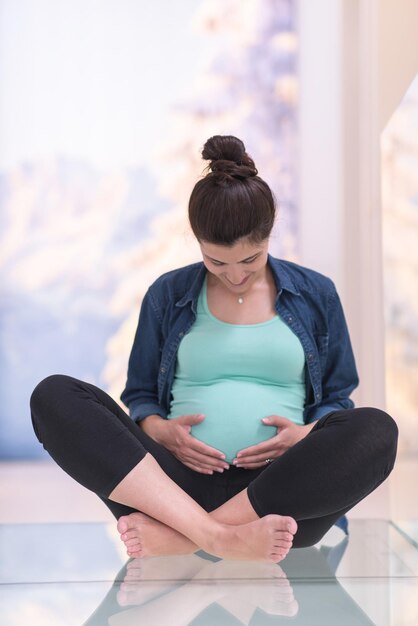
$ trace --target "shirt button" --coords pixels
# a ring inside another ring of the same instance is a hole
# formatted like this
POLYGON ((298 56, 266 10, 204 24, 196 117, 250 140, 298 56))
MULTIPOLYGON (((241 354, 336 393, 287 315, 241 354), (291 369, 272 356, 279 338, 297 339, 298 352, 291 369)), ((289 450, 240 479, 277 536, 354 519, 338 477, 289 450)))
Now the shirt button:
POLYGON ((160 371, 161 373, 165 373, 166 369, 167 368, 161 367, 160 371))
POLYGON ((320 398, 320 393, 316 393, 316 399, 319 400, 320 398))
POLYGON ((308 360, 312 360, 313 356, 312 352, 311 354, 310 352, 308 355, 308 360))
POLYGON ((292 322, 293 320, 292 316, 291 318, 290 316, 288 319, 289 322, 292 322))
POLYGON ((180 332, 179 335, 180 338, 184 336, 184 332, 180 332))

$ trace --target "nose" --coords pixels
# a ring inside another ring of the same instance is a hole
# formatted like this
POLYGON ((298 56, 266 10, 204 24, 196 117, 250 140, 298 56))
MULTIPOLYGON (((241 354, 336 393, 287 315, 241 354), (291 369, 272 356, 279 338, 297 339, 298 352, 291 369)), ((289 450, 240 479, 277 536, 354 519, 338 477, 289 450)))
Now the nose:
POLYGON ((237 285, 241 283, 246 277, 246 275, 245 270, 244 272, 242 268, 229 268, 227 272, 226 273, 226 277, 228 281, 235 285, 237 285))

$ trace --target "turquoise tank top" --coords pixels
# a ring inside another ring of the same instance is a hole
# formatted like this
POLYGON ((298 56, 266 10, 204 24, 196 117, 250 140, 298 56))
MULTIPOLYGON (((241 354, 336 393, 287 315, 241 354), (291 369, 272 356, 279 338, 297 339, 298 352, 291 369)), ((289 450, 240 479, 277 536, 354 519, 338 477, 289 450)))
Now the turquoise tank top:
POLYGON ((231 463, 238 451, 274 436, 278 430, 274 427, 264 425, 260 419, 274 414, 282 416, 303 425, 303 409, 305 401, 305 383, 304 378, 305 356, 299 340, 278 315, 266 322, 248 325, 226 323, 218 319, 210 312, 207 302, 207 284, 205 279, 199 298, 196 321, 180 343, 177 355, 176 371, 172 391, 172 398, 168 420, 183 415, 202 413, 206 416, 202 423, 192 427, 192 435, 225 454, 227 462, 231 463))

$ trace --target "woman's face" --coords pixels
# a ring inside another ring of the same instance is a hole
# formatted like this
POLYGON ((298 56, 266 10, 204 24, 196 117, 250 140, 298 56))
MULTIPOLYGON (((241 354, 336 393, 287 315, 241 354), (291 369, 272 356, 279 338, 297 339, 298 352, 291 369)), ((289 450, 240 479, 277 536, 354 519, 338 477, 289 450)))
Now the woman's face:
POLYGON ((237 294, 245 293, 257 280, 265 275, 267 263, 268 249, 269 240, 267 239, 258 244, 250 243, 246 237, 237 242, 232 246, 219 245, 203 241, 199 242, 203 258, 203 261, 208 271, 218 279, 231 292, 237 294))

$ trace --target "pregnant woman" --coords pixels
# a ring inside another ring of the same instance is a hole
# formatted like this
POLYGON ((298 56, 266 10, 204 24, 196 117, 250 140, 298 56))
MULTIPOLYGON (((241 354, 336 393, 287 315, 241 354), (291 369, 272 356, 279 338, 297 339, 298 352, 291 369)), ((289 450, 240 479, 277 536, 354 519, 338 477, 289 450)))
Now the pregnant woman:
POLYGON ((35 433, 56 462, 77 481, 100 496, 118 520, 118 529, 131 557, 195 552, 199 547, 219 557, 281 561, 292 547, 313 546, 340 517, 377 487, 391 472, 396 454, 397 426, 391 417, 377 408, 354 408, 349 396, 359 381, 342 308, 332 281, 319 273, 268 255, 269 239, 275 218, 275 200, 240 140, 231 136, 214 136, 206 142, 201 156, 209 162, 208 173, 194 186, 189 203, 189 222, 200 246, 203 261, 162 275, 149 289, 143 301, 130 359, 126 387, 121 396, 130 413, 130 418, 106 393, 92 385, 64 375, 49 376, 36 387, 30 402, 35 433))

